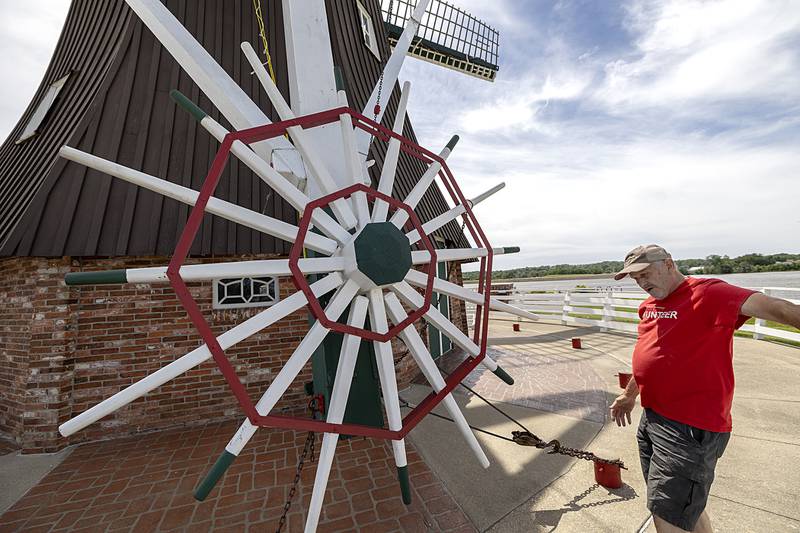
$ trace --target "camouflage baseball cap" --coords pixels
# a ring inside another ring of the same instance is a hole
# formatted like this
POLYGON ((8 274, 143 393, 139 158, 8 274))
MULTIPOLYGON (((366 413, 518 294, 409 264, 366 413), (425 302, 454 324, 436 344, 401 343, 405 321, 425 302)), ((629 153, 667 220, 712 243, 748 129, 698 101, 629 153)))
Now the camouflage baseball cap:
POLYGON ((647 268, 652 263, 671 258, 670 254, 663 247, 653 244, 648 245, 640 245, 630 251, 625 257, 623 269, 618 272, 614 277, 615 280, 620 280, 630 273, 635 272, 639 272, 647 268))

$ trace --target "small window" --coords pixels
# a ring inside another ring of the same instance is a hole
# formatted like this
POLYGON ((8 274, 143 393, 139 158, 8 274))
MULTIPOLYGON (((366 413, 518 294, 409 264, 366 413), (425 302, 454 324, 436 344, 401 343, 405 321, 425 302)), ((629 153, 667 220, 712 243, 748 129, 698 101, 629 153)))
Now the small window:
POLYGON ((229 278, 214 280, 213 291, 213 309, 223 309, 271 306, 279 301, 279 290, 277 277, 256 277, 254 278, 229 278))
POLYGON ((372 19, 367 10, 359 0, 357 3, 359 14, 359 20, 362 31, 364 42, 367 47, 373 54, 376 58, 381 59, 372 19))
POLYGON ((70 75, 68 74, 54 82, 49 86, 47 91, 42 98, 37 108, 29 120, 24 130, 15 143, 19 144, 39 133, 39 129, 70 75))

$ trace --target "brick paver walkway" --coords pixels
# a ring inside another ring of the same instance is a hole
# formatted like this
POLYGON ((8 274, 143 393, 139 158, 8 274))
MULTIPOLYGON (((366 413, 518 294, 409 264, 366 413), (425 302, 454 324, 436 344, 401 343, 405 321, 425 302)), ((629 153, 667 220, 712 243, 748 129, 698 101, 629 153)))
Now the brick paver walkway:
POLYGON ((462 382, 491 401, 503 402, 602 423, 605 419, 607 407, 606 400, 606 385, 602 379, 593 369, 589 360, 595 354, 572 349, 569 340, 551 339, 548 343, 521 344, 487 348, 487 355, 491 357, 515 379, 513 388, 500 381, 483 366, 476 367, 462 382))
MULTIPOLYGON (((173 531, 275 531, 295 473, 297 461, 307 434, 283 430, 261 429, 205 502, 196 502, 192 496, 193 490, 222 450, 235 429, 234 423, 227 423, 189 429, 164 431, 139 437, 82 445, 0 518, 0 532, 40 532, 173 531)), ((412 447, 408 444, 408 458, 414 502, 409 506, 402 505, 389 442, 357 438, 339 441, 318 531, 421 532, 427 531, 474 532, 465 515, 412 447)), ((302 532, 316 468, 315 463, 306 464, 285 531, 302 532)))

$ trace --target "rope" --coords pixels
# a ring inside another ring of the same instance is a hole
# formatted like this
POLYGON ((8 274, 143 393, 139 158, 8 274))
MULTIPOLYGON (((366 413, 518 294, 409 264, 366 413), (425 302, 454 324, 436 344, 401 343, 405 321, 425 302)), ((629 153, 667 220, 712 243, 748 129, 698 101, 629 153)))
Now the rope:
POLYGON ((268 46, 260 0, 253 0, 253 6, 258 24, 259 28, 259 32, 263 47, 263 52, 266 57, 266 64, 268 68, 268 71, 273 82, 276 83, 276 77, 274 71, 268 46))

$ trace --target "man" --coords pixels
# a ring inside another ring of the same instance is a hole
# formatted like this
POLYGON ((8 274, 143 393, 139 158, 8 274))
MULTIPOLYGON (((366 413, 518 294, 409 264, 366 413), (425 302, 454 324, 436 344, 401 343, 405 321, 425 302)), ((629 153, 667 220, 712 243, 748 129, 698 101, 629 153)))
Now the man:
POLYGON ((637 433, 642 469, 647 485, 647 505, 653 514, 658 533, 689 532, 712 533, 711 522, 705 509, 718 457, 722 456, 730 437, 731 425, 730 411, 734 387, 732 356, 733 334, 750 316, 800 327, 800 306, 717 280, 686 277, 681 274, 667 251, 656 245, 644 245, 634 249, 626 256, 623 269, 614 277, 618 280, 629 276, 650 295, 639 307, 639 335, 633 354, 633 376, 624 392, 611 405, 611 415, 621 427, 631 423, 631 414, 638 394, 644 409, 637 433))

